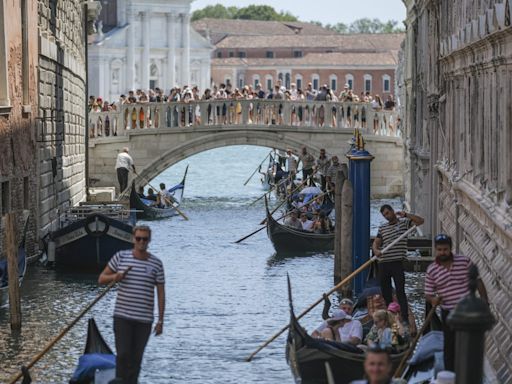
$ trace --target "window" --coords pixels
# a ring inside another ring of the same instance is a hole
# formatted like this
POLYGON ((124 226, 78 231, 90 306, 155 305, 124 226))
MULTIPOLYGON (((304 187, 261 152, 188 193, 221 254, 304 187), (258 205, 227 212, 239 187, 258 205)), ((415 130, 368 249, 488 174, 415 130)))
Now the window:
POLYGON ((228 56, 229 57, 231 58, 234 57, 234 52, 233 51, 229 51, 228 56))
POLYGON ((222 51, 217 51, 216 56, 218 58, 222 58, 222 51))
POLYGON ((391 80, 390 76, 386 74, 387 75, 383 75, 383 92, 385 93, 389 93, 391 90, 391 80))
POLYGON ((260 82, 260 76, 258 75, 253 75, 253 87, 256 88, 260 82))
POLYGON ((371 92, 372 90, 372 76, 368 74, 365 74, 364 77, 364 91, 367 92, 371 92))
POLYGON ((239 75, 238 82, 238 88, 240 89, 244 87, 244 78, 242 74, 240 77, 239 75))
POLYGON ((320 79, 318 74, 313 74, 312 77, 312 83, 313 89, 317 90, 319 89, 319 85, 320 79))
POLYGON ((229 77, 225 77, 224 82, 225 85, 227 86, 231 86, 231 79, 229 77))
POLYGON ((302 75, 298 74, 295 76, 295 80, 297 88, 298 89, 302 89, 303 78, 302 75))
POLYGON ((349 89, 354 89, 354 78, 352 74, 347 74, 345 77, 345 83, 349 85, 349 89))
POLYGON ((267 75, 265 79, 266 81, 266 87, 268 91, 272 90, 273 86, 273 77, 271 75, 267 75))
POLYGON ((299 58, 303 57, 303 52, 298 50, 294 50, 296 51, 293 51, 293 57, 295 58, 299 58))
POLYGON ((337 76, 333 74, 329 76, 329 82, 331 90, 336 91, 337 89, 337 76))
POLYGON ((2 215, 4 215, 10 212, 10 190, 9 181, 5 181, 1 183, 1 203, 2 215))
POLYGON ((245 51, 241 51, 239 52, 238 53, 238 57, 241 58, 246 58, 247 56, 245 51))
POLYGON ((29 179, 28 177, 24 177, 23 180, 23 209, 29 209, 29 179))
POLYGON ((290 73, 286 73, 285 76, 285 85, 286 89, 290 89, 291 81, 291 77, 290 73))
POLYGON ((266 51, 266 58, 274 58, 274 52, 272 51, 266 51))
POLYGON ((9 81, 8 83, 7 61, 6 38, 5 28, 4 1, 0 2, 0 114, 9 113, 9 108, 6 109, 5 107, 10 107, 10 102, 8 89, 9 81))

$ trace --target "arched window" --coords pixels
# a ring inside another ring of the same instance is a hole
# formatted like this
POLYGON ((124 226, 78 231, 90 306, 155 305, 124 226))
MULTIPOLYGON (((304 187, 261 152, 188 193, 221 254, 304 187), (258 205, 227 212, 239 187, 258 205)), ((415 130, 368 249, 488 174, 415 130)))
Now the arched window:
POLYGON ((335 74, 331 74, 329 77, 329 82, 330 88, 334 91, 338 90, 337 89, 337 76, 335 74))
POLYGON ((348 84, 349 88, 350 89, 354 90, 354 76, 351 74, 347 74, 345 77, 345 83, 348 84))
POLYGON ((382 76, 383 86, 383 93, 390 93, 391 91, 391 77, 388 75, 386 74, 382 76))
POLYGON ((320 77, 318 74, 313 74, 312 77, 312 85, 313 89, 317 90, 319 89, 320 77))
POLYGON ((239 75, 238 80, 238 88, 241 89, 244 87, 245 83, 244 75, 240 74, 242 75, 239 75))
POLYGON ((228 76, 227 75, 224 79, 224 83, 227 87, 229 85, 230 87, 232 83, 231 82, 231 78, 228 76))
POLYGON ((252 76, 252 80, 254 89, 258 86, 259 83, 260 85, 260 76, 256 74, 252 76))
POLYGON ((150 89, 155 89, 157 86, 158 88, 159 74, 159 69, 155 62, 150 65, 150 83, 149 85, 150 89))
POLYGON ((289 89, 291 84, 291 77, 290 73, 286 73, 285 76, 285 85, 286 89, 289 89))
POLYGON ((295 76, 295 80, 297 89, 302 89, 303 87, 303 76, 300 74, 296 74, 295 76))
POLYGON ((372 92, 372 76, 369 74, 365 74, 364 77, 364 92, 372 92))
POLYGON ((272 75, 266 75, 265 80, 267 91, 271 91, 273 88, 273 79, 272 75))

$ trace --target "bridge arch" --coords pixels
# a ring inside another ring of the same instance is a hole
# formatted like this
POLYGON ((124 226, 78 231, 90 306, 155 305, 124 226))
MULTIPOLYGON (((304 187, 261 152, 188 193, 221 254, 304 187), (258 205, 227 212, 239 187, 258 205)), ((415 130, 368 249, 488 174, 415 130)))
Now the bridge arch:
MULTIPOLYGON (((145 185, 147 181, 152 179, 171 166, 193 155, 209 150, 228 146, 239 145, 250 145, 274 148, 282 150, 289 148, 297 150, 303 146, 307 146, 309 152, 317 157, 321 148, 286 135, 281 132, 257 131, 249 129, 209 134, 183 142, 155 157, 138 172, 139 175, 134 180, 136 186, 145 185)), ((137 146, 137 140, 132 135, 131 144, 137 146)))

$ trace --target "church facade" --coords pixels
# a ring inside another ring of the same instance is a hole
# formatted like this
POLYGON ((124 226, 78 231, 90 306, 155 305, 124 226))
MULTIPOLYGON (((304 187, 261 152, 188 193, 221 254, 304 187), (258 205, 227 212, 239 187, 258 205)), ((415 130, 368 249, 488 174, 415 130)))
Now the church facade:
POLYGON ((97 33, 90 43, 88 52, 89 66, 89 95, 100 96, 109 101, 116 101, 120 95, 131 90, 160 88, 167 92, 176 85, 197 85, 202 89, 209 87, 211 78, 210 72, 212 45, 190 26, 190 7, 192 0, 109 0, 103 1, 97 33))

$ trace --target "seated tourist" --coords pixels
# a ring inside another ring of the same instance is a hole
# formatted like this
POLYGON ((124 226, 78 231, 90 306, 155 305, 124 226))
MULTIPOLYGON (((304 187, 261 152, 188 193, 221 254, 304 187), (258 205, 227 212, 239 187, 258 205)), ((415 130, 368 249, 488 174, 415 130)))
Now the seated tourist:
POLYGON ((360 322, 351 318, 351 316, 341 309, 333 310, 332 316, 321 324, 312 334, 313 337, 322 338, 327 340, 331 340, 354 345, 360 344, 362 339, 362 327, 360 322))
POLYGON ((384 310, 377 310, 373 316, 374 324, 371 329, 366 338, 366 344, 370 347, 378 347, 382 349, 388 349, 392 348, 393 340, 393 331, 392 331, 394 322, 392 316, 388 311, 384 310))
POLYGON ((302 225, 302 229, 306 231, 311 232, 313 231, 313 227, 314 223, 313 221, 308 219, 308 214, 304 212, 302 212, 300 216, 300 220, 302 225))
POLYGON ((299 217, 299 212, 296 210, 292 210, 291 212, 284 221, 284 225, 290 227, 297 229, 302 229, 302 224, 298 217, 299 217))
POLYGON ((148 194, 145 198, 145 199, 157 202, 157 196, 152 188, 149 188, 148 190, 148 194))
POLYGON ((143 199, 147 198, 146 197, 144 193, 144 187, 142 186, 140 186, 138 190, 138 196, 143 199))
POLYGON ((160 186, 160 191, 159 193, 161 197, 161 204, 159 204, 163 207, 168 207, 172 205, 174 199, 170 193, 166 188, 165 184, 164 183, 160 183, 159 188, 160 186))
POLYGON ((330 221, 327 217, 325 213, 326 212, 320 211, 318 215, 318 219, 314 222, 313 232, 319 234, 328 234, 331 232, 330 225, 330 221))
MULTIPOLYGON (((388 307, 388 312, 393 319, 397 335, 396 334, 397 339, 397 343, 396 347, 399 349, 403 349, 408 345, 410 338, 411 331, 408 324, 404 324, 401 320, 401 316, 400 305, 396 302, 391 302, 388 307)), ((414 325, 414 334, 418 333, 417 332, 415 324, 414 325)))

